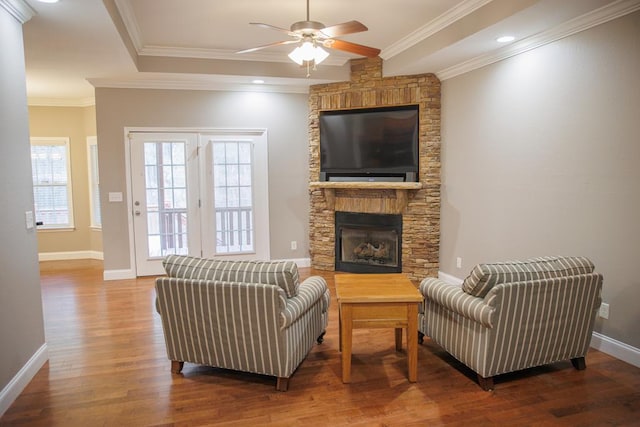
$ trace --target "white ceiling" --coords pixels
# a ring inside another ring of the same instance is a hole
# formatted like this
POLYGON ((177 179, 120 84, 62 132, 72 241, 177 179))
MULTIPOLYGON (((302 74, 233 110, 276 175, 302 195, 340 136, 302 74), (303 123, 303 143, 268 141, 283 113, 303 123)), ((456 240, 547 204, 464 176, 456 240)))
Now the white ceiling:
MULTIPOLYGON (((306 70, 291 62, 287 56, 293 45, 280 46, 243 54, 235 51, 288 39, 285 33, 250 25, 249 22, 260 22, 288 29, 293 22, 306 20, 306 0, 61 0, 56 4, 41 3, 36 0, 26 0, 36 13, 24 26, 28 98, 33 105, 91 105, 95 87, 131 87, 201 89, 266 90, 305 92, 310 84, 348 80, 348 60, 357 56, 330 49, 331 56, 306 78, 306 70), (257 87, 250 82, 257 77, 267 82, 257 87)), ((319 21, 328 26, 356 19, 368 27, 369 31, 340 37, 344 40, 381 49, 385 76, 433 72, 445 79, 640 9, 640 0, 310 0, 310 20, 319 21), (501 45, 494 40, 504 34, 514 35, 517 39, 508 45, 501 45)))

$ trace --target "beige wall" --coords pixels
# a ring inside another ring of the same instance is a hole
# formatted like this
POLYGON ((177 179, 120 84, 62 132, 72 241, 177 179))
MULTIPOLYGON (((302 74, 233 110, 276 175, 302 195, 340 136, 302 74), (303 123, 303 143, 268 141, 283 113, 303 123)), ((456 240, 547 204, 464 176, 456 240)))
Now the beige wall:
POLYGON ((11 402, 9 400, 21 383, 18 379, 10 388, 6 388, 27 363, 45 343, 36 233, 34 229, 27 230, 25 224, 25 211, 33 211, 33 203, 24 55, 21 24, 0 3, 0 28, 2 32, 0 39, 0 127, 0 199, 4 203, 0 213, 0 318, 0 391, 0 415, 11 402))
POLYGON ((29 113, 30 133, 32 137, 68 137, 70 141, 73 203, 75 227, 74 231, 38 231, 38 248, 40 253, 75 252, 84 252, 89 251, 102 252, 102 243, 101 230, 90 229, 89 192, 88 167, 87 156, 87 137, 96 135, 95 107, 54 107, 30 106, 29 113))
POLYGON ((636 264, 640 249, 640 169, 637 164, 640 157, 640 12, 632 14, 503 61, 443 82, 442 101, 442 213, 441 270, 463 279, 475 263, 556 254, 589 256, 604 276, 603 300, 610 304, 610 319, 597 321, 596 332, 640 349, 640 309, 640 278, 636 264), (463 268, 456 269, 456 257, 463 257, 463 268))
POLYGON ((127 201, 124 131, 126 127, 224 128, 264 128, 268 129, 270 237, 271 259, 285 259, 308 258, 308 132, 307 127, 308 117, 307 94, 299 94, 205 91, 155 90, 96 88, 96 101, 103 221, 104 271, 132 270, 130 263, 127 201), (108 202, 108 192, 123 192, 126 202, 108 202), (292 240, 298 241, 298 249, 293 251, 289 248, 292 240))

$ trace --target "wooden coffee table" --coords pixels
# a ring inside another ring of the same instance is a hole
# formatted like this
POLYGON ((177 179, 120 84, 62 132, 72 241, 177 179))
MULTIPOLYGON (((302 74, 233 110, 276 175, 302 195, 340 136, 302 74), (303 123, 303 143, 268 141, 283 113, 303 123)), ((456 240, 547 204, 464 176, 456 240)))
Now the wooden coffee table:
POLYGON ((352 330, 358 328, 395 328, 395 350, 402 350, 402 329, 406 329, 408 361, 408 378, 410 382, 417 382, 417 323, 418 305, 422 302, 423 298, 420 292, 404 274, 343 274, 337 273, 335 277, 335 285, 339 308, 340 330, 340 349, 342 353, 342 383, 349 383, 351 379, 352 330))

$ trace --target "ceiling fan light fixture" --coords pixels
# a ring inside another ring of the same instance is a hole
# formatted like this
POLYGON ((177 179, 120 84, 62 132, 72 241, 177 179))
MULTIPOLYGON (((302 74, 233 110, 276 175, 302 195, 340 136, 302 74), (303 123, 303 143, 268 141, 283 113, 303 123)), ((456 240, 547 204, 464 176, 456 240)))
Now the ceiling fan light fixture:
POLYGON ((303 65, 304 61, 303 56, 301 52, 301 47, 298 46, 288 55, 290 59, 299 65, 303 65))
POLYGON ((289 58, 298 65, 307 67, 307 78, 311 70, 315 70, 316 66, 328 58, 330 54, 320 46, 371 58, 378 57, 380 53, 379 49, 337 39, 343 36, 369 30, 364 24, 354 20, 333 25, 328 27, 317 21, 311 21, 309 15, 309 0, 306 0, 306 20, 295 22, 291 25, 290 30, 264 23, 252 22, 250 24, 287 34, 292 39, 284 40, 235 52, 244 53, 252 52, 266 48, 290 44, 296 44, 295 49, 288 54, 289 58))
POLYGON ((302 43, 302 45, 297 47, 288 55, 290 59, 299 65, 302 65, 306 62, 310 62, 312 61, 316 64, 318 64, 325 60, 329 56, 328 52, 320 47, 316 46, 310 41, 306 41, 302 43))
POLYGON ((329 55, 329 53, 325 50, 320 47, 316 46, 315 49, 315 53, 314 60, 315 64, 319 64, 326 59, 329 55))
POLYGON ((304 61, 310 61, 314 59, 315 55, 315 47, 311 41, 304 41, 300 47, 300 53, 304 61))

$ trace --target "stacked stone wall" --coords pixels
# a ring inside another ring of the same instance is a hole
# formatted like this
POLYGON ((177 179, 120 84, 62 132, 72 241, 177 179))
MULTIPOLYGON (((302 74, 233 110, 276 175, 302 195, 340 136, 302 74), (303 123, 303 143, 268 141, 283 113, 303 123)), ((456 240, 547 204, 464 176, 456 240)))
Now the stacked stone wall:
MULTIPOLYGON (((439 267, 440 209, 441 85, 439 80, 434 74, 388 77, 382 77, 382 58, 351 60, 351 81, 319 85, 310 87, 309 108, 310 142, 309 146, 310 182, 318 181, 320 170, 319 111, 415 104, 419 105, 420 124, 419 143, 419 179, 422 184, 421 190, 408 190, 408 203, 401 212, 403 216, 402 271, 416 282, 427 276, 437 277, 439 267)), ((312 268, 333 271, 335 260, 335 206, 349 206, 350 211, 376 213, 395 213, 391 207, 395 203, 384 203, 397 196, 394 190, 336 189, 334 208, 330 207, 324 196, 322 188, 310 187, 310 252, 312 268)))

